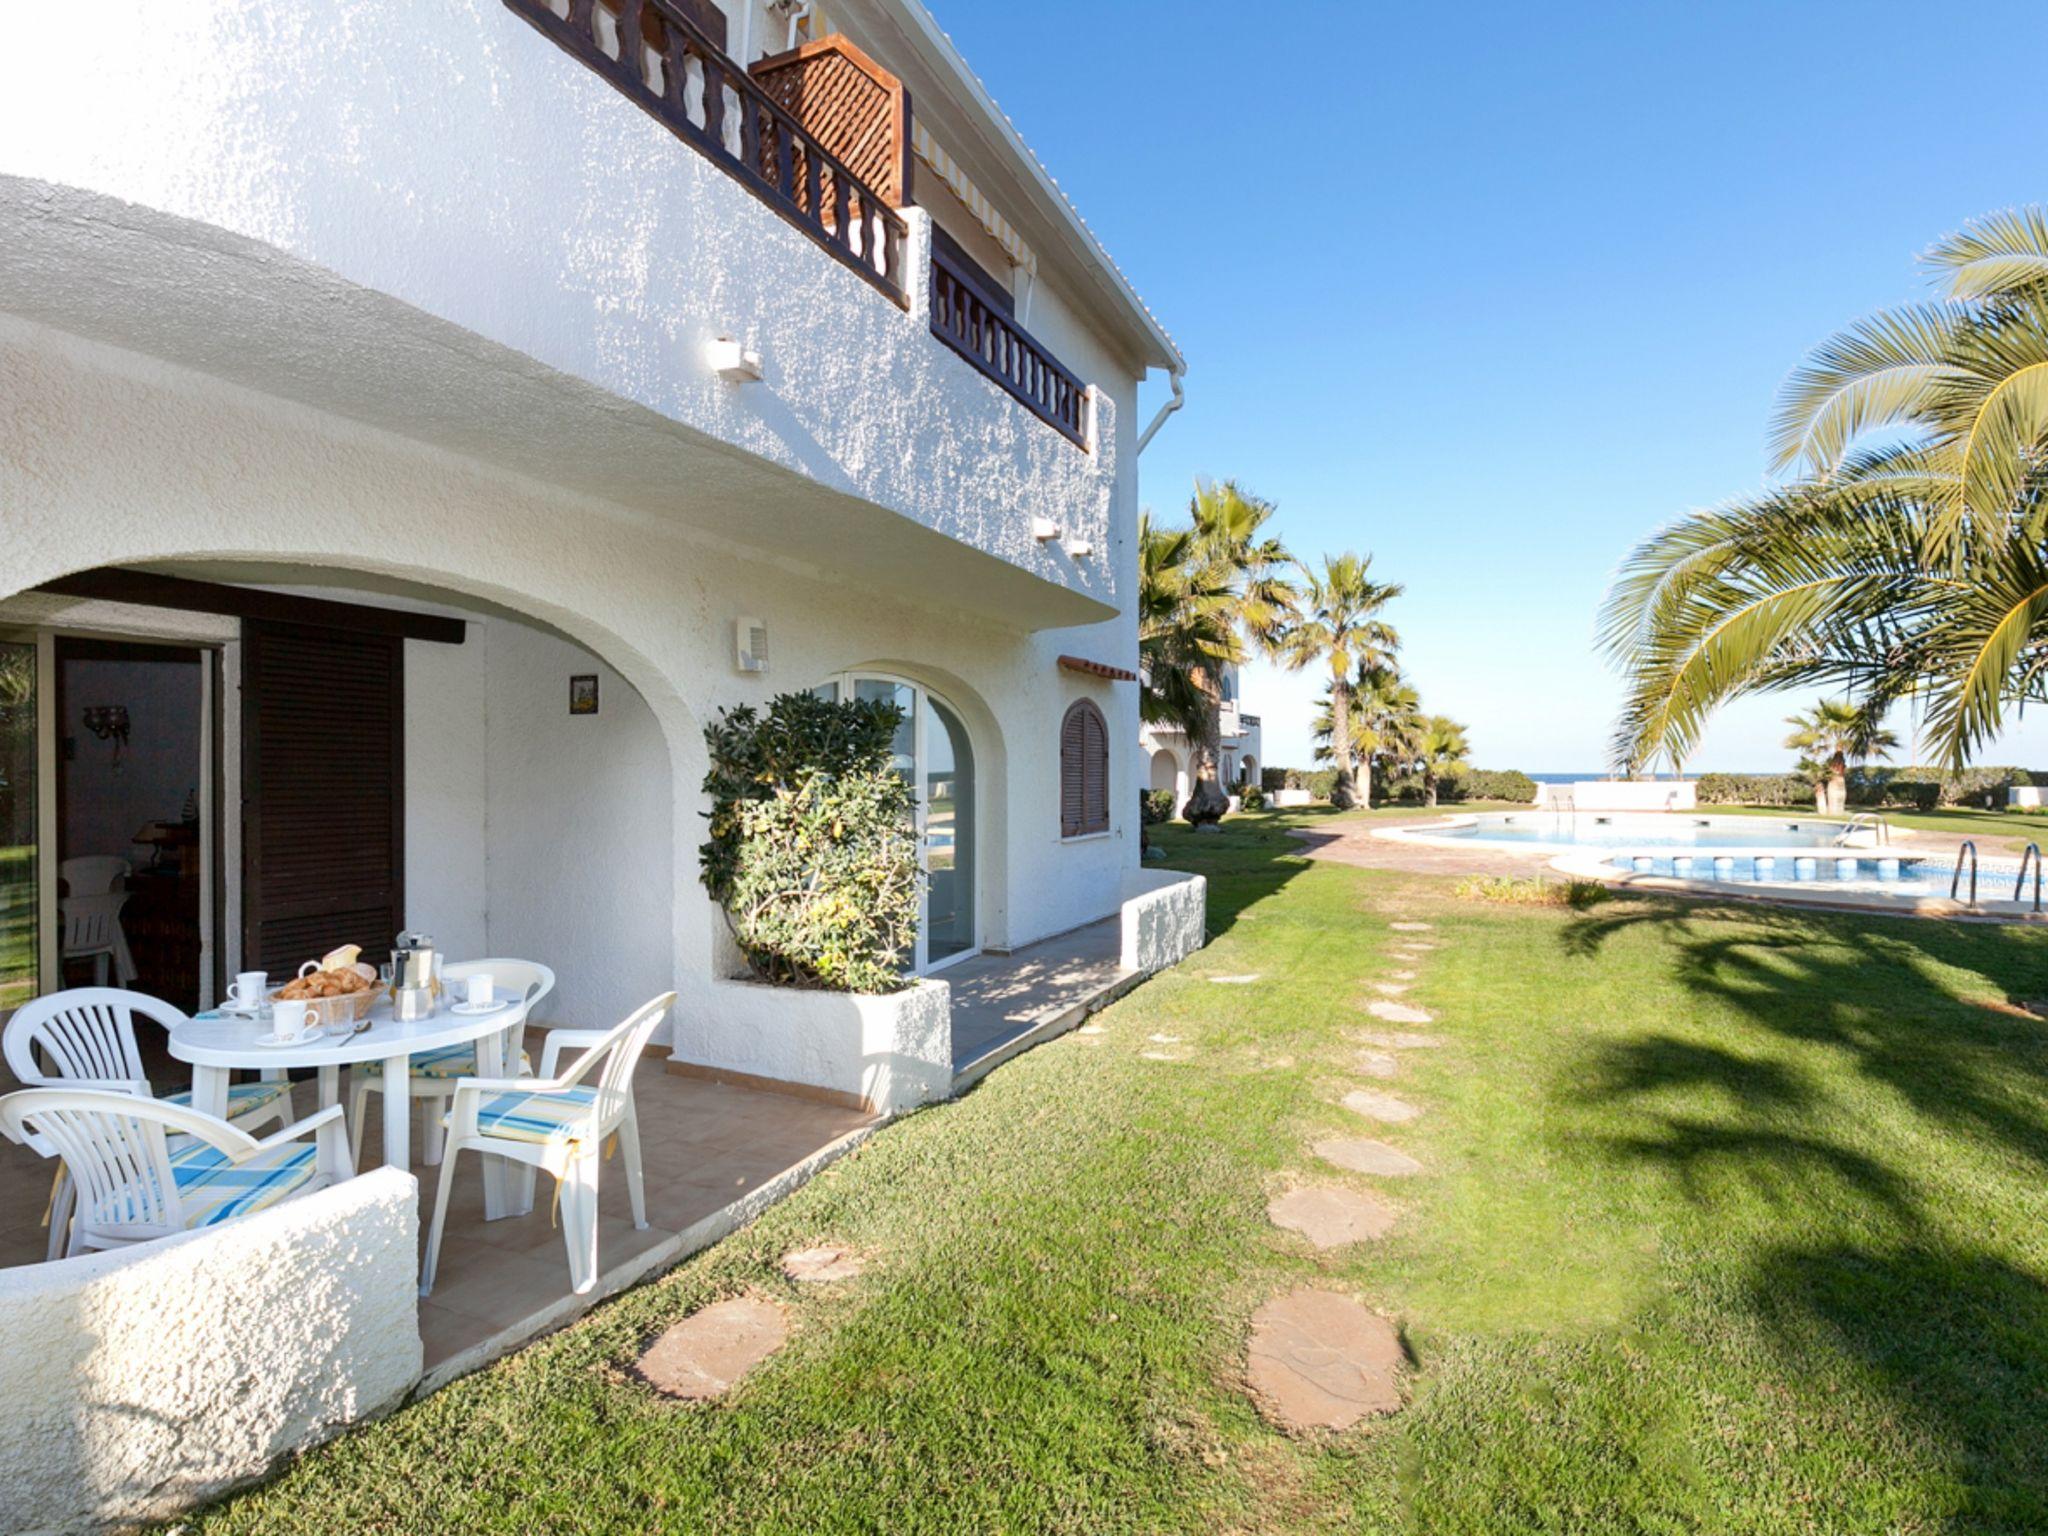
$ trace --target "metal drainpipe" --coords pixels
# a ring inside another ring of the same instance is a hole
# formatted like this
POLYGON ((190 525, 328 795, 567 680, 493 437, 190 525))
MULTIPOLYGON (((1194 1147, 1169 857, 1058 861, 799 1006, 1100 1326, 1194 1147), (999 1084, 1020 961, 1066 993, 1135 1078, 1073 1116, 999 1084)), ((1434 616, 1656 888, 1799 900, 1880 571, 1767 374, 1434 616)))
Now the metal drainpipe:
POLYGON ((1168 417, 1184 405, 1184 386, 1185 368, 1173 370, 1170 378, 1172 393, 1171 398, 1165 402, 1139 439, 1135 451, 1140 456, 1168 417))

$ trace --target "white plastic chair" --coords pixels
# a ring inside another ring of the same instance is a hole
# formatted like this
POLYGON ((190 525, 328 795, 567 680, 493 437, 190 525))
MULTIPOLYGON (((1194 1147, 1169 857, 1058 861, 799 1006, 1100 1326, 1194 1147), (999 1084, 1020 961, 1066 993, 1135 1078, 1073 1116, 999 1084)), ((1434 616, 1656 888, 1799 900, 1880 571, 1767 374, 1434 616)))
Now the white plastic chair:
MULTIPOLYGON (((58 1087, 119 1092, 145 1098, 154 1097, 141 1057, 133 1019, 139 1014, 168 1031, 188 1020, 176 1006, 134 991, 103 987, 74 989, 31 999, 10 1017, 0 1035, 0 1052, 17 1081, 25 1087, 58 1087)), ((259 1082, 231 1085, 228 1122, 246 1131, 275 1119, 281 1126, 291 1118, 290 1084, 282 1070, 270 1069, 259 1082)), ((71 1207, 71 1185, 61 1169, 51 1195, 49 1258, 59 1257, 71 1207)), ((189 1107, 190 1090, 166 1096, 160 1102, 189 1107)))
POLYGON ((112 978, 124 985, 136 978, 136 970, 128 952, 119 914, 130 897, 125 890, 101 894, 64 896, 59 903, 62 931, 60 955, 63 961, 91 958, 95 964, 95 984, 104 988, 112 978))
POLYGON ((551 1030, 545 1043, 540 1078, 461 1079, 456 1085, 420 1288, 423 1297, 432 1290, 457 1159, 465 1149, 510 1159, 524 1172, 524 1199, 530 1203, 534 1169, 543 1169, 556 1179, 572 1288, 578 1295, 592 1290, 598 1278, 598 1182, 605 1139, 618 1133, 635 1228, 647 1228, 644 1182, 632 1080, 641 1053, 675 1001, 673 991, 646 1003, 612 1030, 551 1030), (580 1047, 584 1052, 572 1067, 556 1076, 560 1051, 580 1047))
POLYGON ((341 1107, 334 1105, 259 1141, 234 1126, 190 1108, 115 1091, 31 1087, 0 1097, 0 1133, 61 1160, 77 1194, 77 1209, 65 1255, 128 1246, 224 1222, 325 1187, 350 1176, 341 1107))
MULTIPOLYGON (((443 1159, 445 1105, 460 1078, 477 1075, 477 1053, 474 1045, 459 1045, 411 1057, 406 1112, 413 1100, 426 1101, 421 1148, 422 1162, 431 1167, 443 1159)), ((542 1001, 555 987, 555 975, 550 968, 537 962, 509 959, 487 959, 447 965, 441 975, 450 997, 459 998, 465 993, 467 980, 477 974, 491 974, 496 989, 521 992, 526 998, 526 1012, 517 1026, 507 1026, 501 1048, 507 1064, 517 1062, 517 1075, 529 1075, 531 1069, 517 1038, 542 1001)), ((359 1158, 368 1093, 385 1093, 381 1062, 350 1069, 348 1116, 352 1154, 359 1158)), ((394 1112, 387 1102, 385 1113, 394 1112)))
POLYGON ((103 855, 78 857, 62 860, 59 865, 59 874, 70 897, 87 897, 102 896, 120 891, 131 871, 130 862, 124 857, 103 855))

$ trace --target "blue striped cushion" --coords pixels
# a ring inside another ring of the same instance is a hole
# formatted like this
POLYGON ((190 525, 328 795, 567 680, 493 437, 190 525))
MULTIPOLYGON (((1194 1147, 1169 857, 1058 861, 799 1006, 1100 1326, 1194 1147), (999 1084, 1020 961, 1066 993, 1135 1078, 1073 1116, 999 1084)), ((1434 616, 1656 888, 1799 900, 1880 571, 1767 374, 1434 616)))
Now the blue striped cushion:
POLYGON ((483 1134, 535 1144, 570 1140, 587 1121, 596 1096, 596 1089, 577 1087, 550 1094, 514 1093, 496 1095, 484 1101, 478 1112, 478 1128, 483 1134))
POLYGON ((307 1185, 316 1174, 316 1146, 311 1140, 287 1144, 236 1164, 218 1149, 197 1140, 171 1151, 170 1162, 188 1229, 210 1226, 269 1207, 307 1185))
MULTIPOLYGON (((227 1116, 231 1121, 254 1112, 289 1094, 292 1086, 289 1081, 257 1081, 230 1085, 227 1116)), ((190 1091, 168 1095, 164 1102, 189 1107, 193 1098, 190 1091)))
MULTIPOLYGON (((446 1080, 451 1082, 465 1076, 472 1077, 480 1075, 476 1060, 476 1051, 473 1044, 460 1044, 414 1055, 410 1060, 410 1076, 414 1079, 446 1080)), ((532 1069, 529 1055, 523 1049, 519 1055, 518 1075, 532 1075, 532 1069)), ((373 1078, 381 1076, 381 1063, 367 1067, 368 1075, 373 1078)))

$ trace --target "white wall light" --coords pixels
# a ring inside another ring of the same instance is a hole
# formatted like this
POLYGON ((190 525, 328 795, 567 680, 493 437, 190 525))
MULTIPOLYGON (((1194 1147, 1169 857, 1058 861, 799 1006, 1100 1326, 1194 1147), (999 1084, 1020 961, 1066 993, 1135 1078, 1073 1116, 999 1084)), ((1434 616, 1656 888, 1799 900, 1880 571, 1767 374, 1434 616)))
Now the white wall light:
POLYGON ((1060 526, 1048 518, 1034 517, 1031 524, 1033 538, 1040 542, 1048 542, 1058 538, 1061 531, 1060 526))
POLYGON ((721 336, 707 345, 707 360, 714 371, 722 378, 730 382, 738 383, 761 380, 763 376, 761 359, 759 353, 748 349, 738 340, 721 336))
POLYGON ((1090 557, 1093 553, 1093 546, 1091 542, 1083 540, 1068 541, 1064 547, 1069 556, 1078 560, 1090 557))

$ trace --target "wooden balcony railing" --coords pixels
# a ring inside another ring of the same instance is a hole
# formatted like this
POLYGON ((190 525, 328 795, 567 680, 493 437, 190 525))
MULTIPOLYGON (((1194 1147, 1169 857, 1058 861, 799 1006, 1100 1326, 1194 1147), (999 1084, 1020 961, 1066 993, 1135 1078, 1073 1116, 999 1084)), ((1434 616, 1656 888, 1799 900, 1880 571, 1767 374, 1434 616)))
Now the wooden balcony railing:
POLYGON ((1085 387, 988 295, 973 275, 934 247, 931 262, 931 330, 981 372, 1073 442, 1086 450, 1085 387))
POLYGON ((905 222, 894 206, 821 145, 818 138, 724 53, 688 13, 691 0, 503 0, 507 7, 601 76, 901 306, 909 307, 904 282, 905 222))

